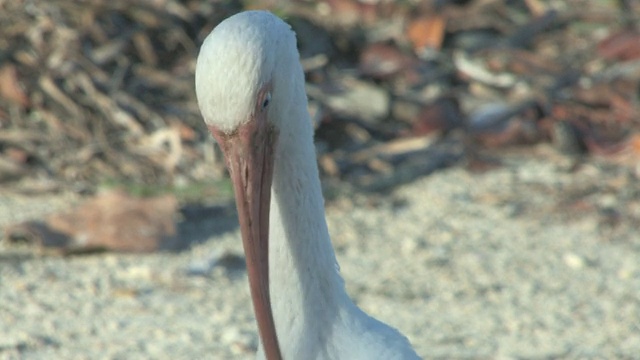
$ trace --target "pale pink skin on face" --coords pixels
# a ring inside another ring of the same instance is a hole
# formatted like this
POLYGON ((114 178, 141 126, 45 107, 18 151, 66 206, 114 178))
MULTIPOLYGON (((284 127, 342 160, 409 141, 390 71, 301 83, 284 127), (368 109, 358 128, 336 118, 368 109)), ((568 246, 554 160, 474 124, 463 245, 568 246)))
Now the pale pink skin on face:
POLYGON ((209 126, 210 131, 217 141, 224 153, 227 167, 231 176, 236 196, 236 204, 238 211, 252 298, 260 335, 263 342, 267 359, 282 359, 279 347, 271 307, 269 287, 269 214, 271 198, 271 187, 273 174, 274 150, 277 133, 269 121, 267 109, 270 99, 271 85, 267 84, 258 91, 255 109, 249 121, 241 125, 229 135, 213 126, 209 126))

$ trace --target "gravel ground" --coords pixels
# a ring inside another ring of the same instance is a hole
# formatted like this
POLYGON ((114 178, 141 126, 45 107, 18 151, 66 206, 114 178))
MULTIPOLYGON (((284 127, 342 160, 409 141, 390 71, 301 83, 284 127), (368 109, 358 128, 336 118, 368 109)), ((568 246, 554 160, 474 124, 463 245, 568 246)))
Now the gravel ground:
MULTIPOLYGON (((565 211, 559 204, 569 191, 587 189, 605 174, 596 166, 586 164, 571 172, 549 160, 515 159, 499 169, 476 175, 459 168, 444 170, 384 195, 338 199, 327 206, 329 224, 349 293, 368 312, 398 328, 408 336, 420 355, 427 359, 640 359, 640 239, 637 220, 609 224, 599 211, 565 211)), ((67 257, 39 256, 0 247, 0 359, 136 359, 251 359, 258 343, 252 315, 238 229, 228 218, 195 222, 188 227, 185 237, 217 233, 185 252, 144 255, 99 254, 67 257)), ((61 208, 78 200, 73 196, 26 198, 0 193, 0 226, 61 208)), ((619 193, 582 192, 582 201, 616 204, 619 193)), ((626 208, 639 220, 640 206, 626 208)))

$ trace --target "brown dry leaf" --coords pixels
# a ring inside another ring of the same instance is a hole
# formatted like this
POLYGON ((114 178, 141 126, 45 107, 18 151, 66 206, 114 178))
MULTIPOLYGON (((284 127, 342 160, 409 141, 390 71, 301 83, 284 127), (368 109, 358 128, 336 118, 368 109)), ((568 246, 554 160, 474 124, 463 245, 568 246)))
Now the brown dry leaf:
POLYGON ((633 157, 635 160, 640 159, 640 132, 631 135, 626 142, 626 148, 628 151, 629 155, 633 157))
POLYGON ((463 122, 463 116, 459 107, 458 101, 455 98, 445 97, 439 99, 434 103, 424 107, 412 125, 412 135, 419 136, 429 134, 436 131, 445 132, 460 126, 463 122))
POLYGON ((28 238, 44 248, 54 248, 65 253, 101 250, 108 250, 120 252, 148 252, 175 247, 176 228, 174 220, 177 209, 177 200, 172 194, 146 199, 132 197, 121 191, 114 190, 100 194, 69 213, 51 215, 45 222, 31 222, 20 224, 9 229, 7 238, 28 238))
POLYGON ((599 83, 586 87, 575 87, 572 91, 572 97, 581 104, 584 104, 593 107, 610 107, 611 99, 615 94, 610 84, 606 83, 599 83))
POLYGON ((488 104, 470 114, 467 126, 468 133, 476 142, 490 148, 497 148, 510 145, 516 145, 531 144, 535 143, 541 139, 542 134, 538 120, 537 102, 531 100, 516 104, 508 104, 498 103, 488 104))
POLYGON ((413 45, 415 52, 421 52, 427 48, 434 49, 440 49, 444 38, 446 23, 445 17, 440 14, 433 14, 419 17, 411 21, 407 29, 407 36, 413 45))
POLYGON ((526 121, 521 119, 515 119, 505 124, 505 127, 499 131, 472 134, 474 140, 486 147, 491 148, 497 148, 514 145, 530 144, 536 142, 538 139, 536 128, 526 121))
POLYGON ((640 59, 640 31, 631 29, 626 29, 611 35, 601 41, 598 45, 598 52, 603 58, 611 60, 629 61, 630 60, 640 59))
POLYGON ((487 68, 494 73, 510 72, 519 75, 524 75, 537 76, 561 72, 564 70, 557 61, 559 59, 550 58, 541 54, 526 50, 513 48, 500 48, 499 50, 487 52, 486 56, 487 68))
POLYGON ((377 43, 369 46, 364 49, 360 57, 359 66, 360 72, 364 75, 379 79, 390 77, 400 72, 413 62, 412 58, 404 54, 396 47, 389 44, 377 43))
POLYGON ((29 157, 29 156, 28 152, 27 152, 22 149, 15 147, 9 147, 5 149, 4 153, 7 157, 13 161, 18 164, 22 164, 26 163, 29 157))
POLYGON ((196 138, 197 134, 195 130, 187 125, 179 121, 176 121, 171 123, 172 128, 178 129, 177 130, 179 134, 179 138, 183 141, 194 141, 196 138))
POLYGON ((529 10, 535 17, 543 15, 546 11, 546 8, 544 4, 539 0, 525 0, 525 3, 529 10))
POLYGON ((13 64, 7 64, 0 69, 0 96, 9 100, 25 108, 29 105, 29 99, 21 86, 20 86, 17 69, 13 64))
POLYGON ((322 4, 330 9, 330 13, 333 19, 339 23, 345 25, 353 25, 359 23, 372 23, 377 19, 376 10, 376 4, 371 4, 354 0, 328 0, 318 4, 322 4))

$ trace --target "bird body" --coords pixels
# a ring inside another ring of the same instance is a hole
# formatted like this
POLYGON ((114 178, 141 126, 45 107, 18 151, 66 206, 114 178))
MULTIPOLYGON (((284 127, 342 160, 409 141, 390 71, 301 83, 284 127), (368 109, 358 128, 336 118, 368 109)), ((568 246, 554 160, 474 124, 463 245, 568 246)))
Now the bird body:
POLYGON ((252 292, 261 341, 258 353, 258 359, 419 359, 407 340, 396 330, 366 314, 355 305, 346 293, 328 232, 313 140, 313 130, 307 107, 303 73, 296 46, 295 35, 288 25, 270 13, 262 11, 248 11, 231 17, 219 24, 206 39, 201 49, 196 68, 196 89, 199 105, 205 122, 222 147, 234 182, 252 292), (258 253, 264 249, 266 260, 258 253))

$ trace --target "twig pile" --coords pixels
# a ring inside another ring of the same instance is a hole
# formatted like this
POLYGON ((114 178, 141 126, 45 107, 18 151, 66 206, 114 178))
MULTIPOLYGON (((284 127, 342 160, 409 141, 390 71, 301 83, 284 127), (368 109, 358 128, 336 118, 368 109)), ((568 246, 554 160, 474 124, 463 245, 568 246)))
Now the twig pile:
POLYGON ((7 1, 0 5, 0 22, 2 26, 0 75, 0 181, 35 173, 41 179, 59 180, 92 186, 107 179, 168 183, 179 172, 191 179, 195 161, 203 156, 192 147, 203 139, 203 133, 194 130, 202 125, 193 92, 193 71, 201 28, 215 20, 212 7, 202 6, 194 10, 177 1, 120 1, 102 0, 86 2, 70 0, 52 1, 7 1))
MULTIPOLYGON (((297 32, 313 115, 319 125, 317 133, 321 167, 326 176, 346 180, 368 189, 387 188, 462 159, 476 159, 479 149, 521 146, 547 141, 555 143, 560 152, 606 156, 623 153, 634 163, 640 156, 640 34, 637 4, 621 0, 619 8, 592 0, 573 0, 551 4, 540 0, 520 2, 484 1, 401 2, 333 0, 324 2, 296 1, 272 10, 286 18, 297 32)), ((43 189, 71 185, 90 190, 105 180, 171 184, 209 178, 213 164, 209 136, 202 125, 193 90, 193 72, 199 45, 210 29, 222 19, 242 9, 240 4, 182 0, 98 0, 86 2, 74 0, 0 0, 0 181, 33 179, 43 189)))

